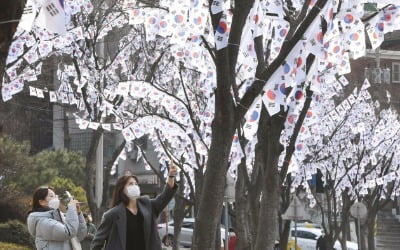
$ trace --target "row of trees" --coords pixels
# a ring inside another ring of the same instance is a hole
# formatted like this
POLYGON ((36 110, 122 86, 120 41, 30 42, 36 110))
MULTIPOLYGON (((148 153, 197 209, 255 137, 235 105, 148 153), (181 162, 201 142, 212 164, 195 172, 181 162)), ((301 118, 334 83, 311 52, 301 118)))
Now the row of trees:
MULTIPOLYGON (((264 1, 195 1, 188 3, 181 1, 66 1, 63 10, 67 18, 67 33, 63 35, 51 33, 36 25, 30 30, 19 29, 11 46, 2 91, 4 101, 23 89, 24 84, 30 84, 31 94, 67 104, 77 106, 77 122, 81 128, 95 129, 86 161, 86 189, 91 210, 98 221, 106 206, 106 191, 100 209, 95 205, 93 189, 94 184, 95 152, 101 133, 112 128, 121 130, 126 141, 117 148, 114 155, 116 159, 135 146, 134 140, 148 133, 159 154, 160 164, 172 160, 179 164, 188 182, 187 191, 183 190, 182 197, 190 198, 196 209, 196 222, 193 249, 211 249, 219 247, 219 225, 227 171, 236 176, 238 249, 272 249, 279 228, 283 249, 290 230, 290 223, 278 227, 278 215, 289 204, 291 179, 287 177, 289 169, 300 165, 307 152, 294 153, 299 146, 298 136, 306 127, 316 123, 313 117, 322 117, 327 112, 322 107, 334 94, 338 76, 350 71, 349 57, 357 58, 365 53, 365 26, 371 30, 370 43, 378 41, 384 32, 392 32, 398 21, 398 7, 388 5, 365 18, 361 1, 296 1, 271 3, 264 1), (41 75, 41 64, 52 55, 59 58, 56 85, 47 85, 47 90, 35 87, 33 75, 41 75), (377 28, 381 23, 390 28, 381 31, 377 28)), ((105 170, 110 170, 115 161, 109 161, 105 170)), ((36 7, 35 11, 44 10, 36 7)))
MULTIPOLYGON (((298 142, 308 149, 305 161, 298 169, 292 184, 292 189, 300 185, 306 189, 311 206, 317 206, 323 216, 322 224, 327 235, 327 239, 331 246, 338 239, 344 244, 349 234, 350 207, 357 201, 363 202, 367 206, 368 214, 363 232, 358 232, 359 235, 368 235, 368 249, 374 249, 375 245, 374 239, 376 218, 378 211, 391 201, 395 200, 399 193, 399 161, 397 153, 399 146, 399 137, 400 129, 397 112, 392 108, 381 110, 371 98, 367 89, 369 83, 365 83, 359 93, 356 88, 347 98, 341 100, 339 104, 335 105, 333 100, 326 102, 325 106, 330 111, 317 124, 310 126, 308 134, 303 134, 298 142), (317 194, 315 189, 311 188, 309 179, 320 171, 325 187, 322 197, 317 194), (332 119, 333 112, 337 112, 341 115, 337 119, 332 119)), ((362 249, 367 249, 364 236, 362 239, 362 249)))
MULTIPOLYGON (((17 219, 24 222, 30 208, 33 191, 39 186, 48 185, 54 187, 58 194, 62 194, 66 191, 70 191, 75 197, 83 202, 86 202, 86 193, 84 189, 84 159, 79 153, 69 152, 63 150, 57 151, 43 151, 34 155, 30 155, 30 147, 28 142, 21 143, 10 137, 5 135, 0 135, 0 194, 2 198, 0 207, 2 211, 0 219, 3 222, 10 219, 17 219)), ((88 207, 82 209, 88 210, 88 207)))

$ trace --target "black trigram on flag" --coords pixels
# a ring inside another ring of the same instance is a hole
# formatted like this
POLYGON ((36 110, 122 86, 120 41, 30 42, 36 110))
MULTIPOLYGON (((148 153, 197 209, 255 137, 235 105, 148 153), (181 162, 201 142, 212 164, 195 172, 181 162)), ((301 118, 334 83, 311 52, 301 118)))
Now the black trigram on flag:
POLYGON ((52 15, 50 16, 55 16, 60 13, 58 9, 57 9, 53 3, 50 4, 46 6, 47 11, 52 15))
POLYGON ((23 11, 22 15, 26 14, 30 14, 33 13, 33 6, 31 5, 26 5, 23 11))

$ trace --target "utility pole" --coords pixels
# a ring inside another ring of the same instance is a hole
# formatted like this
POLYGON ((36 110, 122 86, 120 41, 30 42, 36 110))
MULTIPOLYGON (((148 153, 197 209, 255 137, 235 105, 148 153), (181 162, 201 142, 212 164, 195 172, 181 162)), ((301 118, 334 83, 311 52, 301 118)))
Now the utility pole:
POLYGON ((95 182, 95 194, 97 207, 100 208, 102 202, 103 190, 103 141, 104 133, 102 133, 99 139, 99 141, 96 152, 96 169, 95 173, 96 175, 95 182))
MULTIPOLYGON (((104 135, 104 131, 103 131, 100 136, 99 141, 96 152, 96 166, 95 191, 95 195, 97 206, 99 209, 100 207, 102 202, 103 192, 103 171, 104 167, 103 160, 103 154, 104 146, 103 148, 104 135)), ((99 57, 97 58, 101 58, 101 60, 105 61, 104 56, 104 41, 100 41, 99 45, 98 46, 98 53, 99 57)), ((100 121, 101 124, 103 120, 101 116, 100 121)))

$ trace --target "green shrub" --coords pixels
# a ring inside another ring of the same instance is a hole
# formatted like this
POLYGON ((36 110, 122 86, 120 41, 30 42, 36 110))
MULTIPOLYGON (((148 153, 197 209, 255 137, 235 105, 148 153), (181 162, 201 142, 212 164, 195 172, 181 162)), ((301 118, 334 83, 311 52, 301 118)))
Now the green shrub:
POLYGON ((0 250, 27 250, 34 249, 26 246, 19 245, 12 243, 4 242, 0 242, 0 250))
POLYGON ((29 233, 26 225, 16 220, 12 220, 5 223, 0 224, 0 242, 6 242, 13 243, 30 247, 30 248, 34 249, 34 240, 30 234, 29 233))

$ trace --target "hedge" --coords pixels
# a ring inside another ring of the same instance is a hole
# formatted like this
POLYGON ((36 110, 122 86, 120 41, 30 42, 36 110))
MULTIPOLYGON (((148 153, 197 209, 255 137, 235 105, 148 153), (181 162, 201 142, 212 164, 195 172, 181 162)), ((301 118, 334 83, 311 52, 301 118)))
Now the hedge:
MULTIPOLYGON (((28 247, 28 249, 34 249, 34 240, 27 230, 27 226, 24 224, 16 220, 11 220, 3 224, 2 222, 0 225, 0 242, 14 243, 28 247)), ((6 248, 0 248, 1 249, 8 249, 6 248)))
POLYGON ((4 242, 0 242, 0 250, 28 250, 32 249, 32 248, 25 246, 19 245, 12 243, 4 242))

